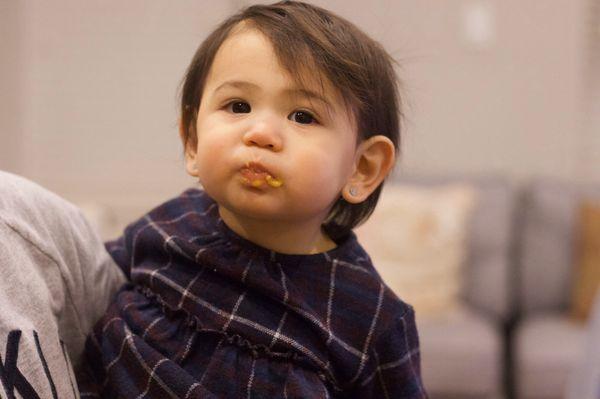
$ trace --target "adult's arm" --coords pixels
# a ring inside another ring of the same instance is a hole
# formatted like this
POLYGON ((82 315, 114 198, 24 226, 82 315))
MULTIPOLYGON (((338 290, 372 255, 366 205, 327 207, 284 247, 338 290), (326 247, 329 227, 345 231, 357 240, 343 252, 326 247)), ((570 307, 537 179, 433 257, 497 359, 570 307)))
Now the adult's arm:
POLYGON ((0 171, 0 362, 0 380, 5 396, 11 397, 18 392, 23 397, 56 397, 63 398, 78 397, 77 388, 72 369, 80 360, 86 336, 103 313, 116 290, 124 283, 125 277, 109 256, 97 234, 78 208, 36 184, 19 176, 0 171))

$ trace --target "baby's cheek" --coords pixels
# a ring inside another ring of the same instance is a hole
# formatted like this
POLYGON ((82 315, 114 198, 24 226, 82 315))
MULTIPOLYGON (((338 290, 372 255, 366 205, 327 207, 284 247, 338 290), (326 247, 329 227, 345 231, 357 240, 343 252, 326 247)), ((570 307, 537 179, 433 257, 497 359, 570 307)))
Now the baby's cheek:
POLYGON ((306 201, 322 204, 328 203, 333 197, 337 197, 339 190, 340 180, 334 168, 322 165, 319 167, 310 167, 302 168, 297 175, 289 179, 290 181, 285 183, 290 187, 295 187, 301 198, 306 201))
POLYGON ((225 145, 221 142, 214 140, 208 140, 199 143, 198 153, 200 158, 200 163, 204 168, 213 169, 218 165, 224 165, 225 160, 225 145))

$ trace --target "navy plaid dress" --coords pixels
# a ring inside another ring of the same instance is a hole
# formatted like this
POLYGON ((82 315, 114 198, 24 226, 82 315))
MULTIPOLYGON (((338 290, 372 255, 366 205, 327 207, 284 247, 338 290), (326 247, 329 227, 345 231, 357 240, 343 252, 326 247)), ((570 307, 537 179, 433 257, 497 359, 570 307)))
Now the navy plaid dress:
POLYGON ((421 381, 419 347, 413 309, 399 299, 386 287, 353 233, 336 243, 337 247, 324 253, 308 255, 281 254, 256 245, 230 230, 219 216, 217 204, 202 190, 190 189, 162 205, 127 227, 123 236, 105 245, 130 281, 120 290, 103 318, 98 322, 86 343, 83 365, 77 374, 81 397, 137 398, 426 398, 421 381))

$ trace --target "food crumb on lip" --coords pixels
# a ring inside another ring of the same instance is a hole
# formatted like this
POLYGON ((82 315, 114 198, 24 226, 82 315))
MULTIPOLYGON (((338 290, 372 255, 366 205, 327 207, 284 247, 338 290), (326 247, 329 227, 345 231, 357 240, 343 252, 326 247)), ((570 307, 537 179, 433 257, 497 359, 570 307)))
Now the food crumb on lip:
POLYGON ((280 179, 275 178, 270 175, 267 175, 266 178, 265 178, 268 185, 275 188, 281 187, 283 185, 283 181, 280 179))
POLYGON ((253 187, 257 188, 262 186, 265 181, 270 187, 277 188, 281 187, 283 184, 283 180, 279 178, 272 176, 270 171, 261 165, 260 163, 247 161, 241 172, 247 175, 243 178, 245 182, 253 187), (256 178, 256 175, 263 175, 259 178, 256 178))

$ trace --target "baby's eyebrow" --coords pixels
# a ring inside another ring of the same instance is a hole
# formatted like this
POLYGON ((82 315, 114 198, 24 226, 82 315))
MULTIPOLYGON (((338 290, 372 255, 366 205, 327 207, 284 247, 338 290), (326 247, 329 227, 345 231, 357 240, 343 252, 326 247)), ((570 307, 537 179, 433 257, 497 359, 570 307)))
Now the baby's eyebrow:
MULTIPOLYGON (((307 89, 301 88, 287 88, 283 90, 284 94, 292 95, 296 94, 308 99, 313 99, 321 102, 327 107, 329 111, 334 110, 330 103, 324 97, 317 93, 313 91, 307 89)), ((246 89, 250 91, 259 91, 261 90, 260 86, 252 82, 246 81, 234 80, 230 80, 224 82, 217 87, 213 93, 216 93, 221 90, 228 87, 232 87, 242 89, 246 89)))

